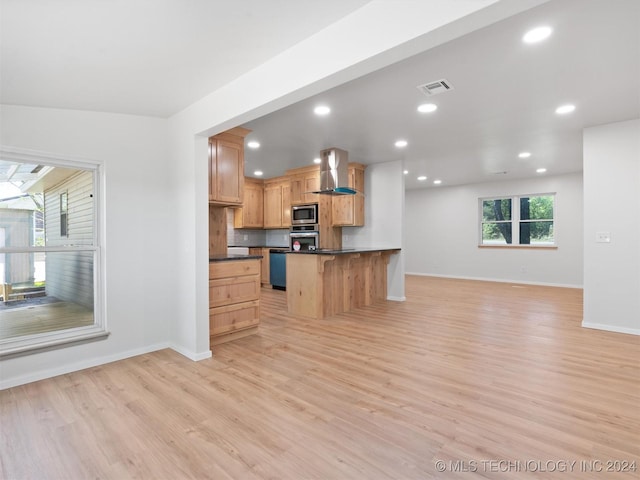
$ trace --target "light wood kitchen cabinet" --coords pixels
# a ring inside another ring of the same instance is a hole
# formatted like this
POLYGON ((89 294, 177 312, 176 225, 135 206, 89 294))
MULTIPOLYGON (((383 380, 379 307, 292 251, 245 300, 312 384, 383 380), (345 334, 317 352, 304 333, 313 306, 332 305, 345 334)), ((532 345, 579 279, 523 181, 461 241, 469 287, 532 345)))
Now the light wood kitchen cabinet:
POLYGON ((292 205, 312 203, 317 203, 319 200, 319 194, 308 193, 320 190, 320 171, 319 166, 311 166, 309 167, 304 167, 287 171, 287 175, 290 179, 291 191, 291 198, 290 200, 292 205))
POLYGON ((270 251, 271 247, 253 247, 249 248, 249 255, 262 255, 261 264, 261 283, 264 287, 270 285, 270 251))
POLYGON ((241 205, 243 200, 244 174, 244 138, 250 131, 241 127, 237 127, 209 138, 209 202, 218 205, 241 205))
POLYGON ((264 182, 264 229, 276 229, 289 228, 291 223, 290 218, 290 188, 289 179, 285 177, 278 177, 264 182))
POLYGON ((234 229, 253 228, 263 228, 264 224, 264 208, 263 204, 264 188, 264 180, 247 177, 244 180, 244 199, 241 208, 234 209, 234 229))
POLYGON ((260 259, 239 260, 210 262, 209 267, 210 338, 210 344, 214 345, 252 334, 256 333, 260 319, 260 276, 261 268, 260 259))
POLYGON ((270 285, 270 248, 262 248, 261 256, 263 256, 261 264, 261 283, 264 287, 270 285))
POLYGON ((365 165, 357 163, 350 163, 348 167, 348 186, 356 190, 356 195, 337 195, 332 197, 332 226, 364 226, 365 222, 364 203, 364 173, 365 165))

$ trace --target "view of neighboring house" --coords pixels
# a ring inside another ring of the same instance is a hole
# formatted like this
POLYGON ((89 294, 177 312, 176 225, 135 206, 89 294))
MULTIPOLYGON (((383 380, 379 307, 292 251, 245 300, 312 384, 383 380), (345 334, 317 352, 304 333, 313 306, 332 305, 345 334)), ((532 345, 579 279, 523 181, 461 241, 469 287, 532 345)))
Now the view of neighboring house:
MULTIPOLYGON (((78 247, 91 247, 93 243, 94 204, 93 199, 93 176, 91 171, 2 162, 0 172, 0 246, 12 251, 0 254, 1 297, 4 306, 19 307, 31 306, 43 297, 47 297, 47 302, 66 302, 93 311, 93 250, 77 250, 78 247), (70 247, 71 251, 60 251, 70 247)), ((27 321, 43 313, 33 310, 27 321)), ((13 315, 15 321, 16 314, 4 311, 0 315, 13 315)), ((3 336, 14 336, 14 332, 3 332, 3 336)), ((57 316, 49 313, 46 319, 57 316)))
MULTIPOLYGON (((36 210, 8 209, 3 209, 0 213, 0 245, 3 247, 10 247, 16 245, 23 245, 30 241, 33 236, 36 210)), ((0 275, 3 284, 31 284, 36 281, 35 270, 35 258, 33 254, 3 254, 0 258, 0 275)))
MULTIPOLYGON (((18 185, 24 184, 23 177, 19 173, 21 169, 33 169, 35 166, 14 165, 4 165, 9 162, 2 162, 0 169, 0 234, 0 248, 17 248, 29 246, 44 245, 44 230, 41 193, 30 194, 21 190, 18 185), (17 175, 18 179, 11 181, 17 175)), ((36 282, 43 282, 45 277, 44 266, 44 255, 32 253, 0 253, 0 283, 3 287, 0 293, 3 297, 7 294, 7 286, 16 287, 35 286, 36 282)), ((10 299, 2 298, 5 302, 10 299)))
MULTIPOLYGON (((46 247, 66 246, 91 246, 93 242, 93 180, 91 172, 81 171, 72 174, 68 178, 44 191, 44 216, 46 247)), ((88 308, 93 308, 93 255, 92 251, 77 252, 53 252, 47 254, 46 273, 46 293, 61 300, 77 303, 88 308)))

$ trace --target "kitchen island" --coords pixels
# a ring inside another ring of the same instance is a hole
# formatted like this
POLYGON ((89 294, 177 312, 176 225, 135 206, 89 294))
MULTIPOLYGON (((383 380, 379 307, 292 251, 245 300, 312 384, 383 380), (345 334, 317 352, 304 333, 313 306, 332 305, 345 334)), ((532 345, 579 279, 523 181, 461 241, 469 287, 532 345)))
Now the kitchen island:
POLYGON ((318 319, 385 301, 387 297, 387 267, 391 254, 399 253, 400 249, 341 249, 292 252, 287 253, 286 269, 287 281, 287 305, 289 313, 306 317, 318 319))

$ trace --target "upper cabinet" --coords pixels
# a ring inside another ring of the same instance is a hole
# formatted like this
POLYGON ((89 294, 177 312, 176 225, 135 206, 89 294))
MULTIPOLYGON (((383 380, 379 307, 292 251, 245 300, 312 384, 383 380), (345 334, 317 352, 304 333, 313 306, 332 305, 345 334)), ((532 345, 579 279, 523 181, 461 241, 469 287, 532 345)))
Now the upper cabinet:
POLYGON ((278 177, 264 181, 264 228, 269 229, 274 229, 289 228, 291 224, 290 217, 290 209, 291 205, 290 196, 290 182, 288 177, 278 177))
POLYGON ((260 229, 264 227, 264 209, 263 205, 264 189, 264 180, 247 177, 244 180, 244 199, 241 208, 234 209, 234 228, 238 229, 247 228, 258 228, 260 229))
POLYGON ((287 171, 287 175, 290 179, 291 193, 290 201, 292 205, 312 203, 316 203, 320 200, 318 194, 309 193, 320 190, 320 171, 319 166, 311 166, 294 169, 287 171))
POLYGON ((244 137, 251 131, 240 127, 237 127, 209 138, 209 202, 218 205, 241 205, 243 201, 244 175, 244 137))
POLYGON ((357 163, 350 163, 348 167, 348 186, 358 192, 354 195, 337 195, 332 197, 332 226, 364 226, 365 222, 364 207, 364 173, 365 165, 357 163))

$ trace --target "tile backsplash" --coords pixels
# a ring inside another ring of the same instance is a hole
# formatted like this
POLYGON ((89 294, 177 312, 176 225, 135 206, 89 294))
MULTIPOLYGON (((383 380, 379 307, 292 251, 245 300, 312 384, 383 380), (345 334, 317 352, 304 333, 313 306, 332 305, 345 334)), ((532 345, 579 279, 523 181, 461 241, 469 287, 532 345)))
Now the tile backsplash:
POLYGON ((271 229, 266 231, 266 246, 289 247, 289 229, 271 229))
POLYGON ((258 229, 234 229, 233 222, 233 209, 229 208, 227 211, 227 246, 263 246, 288 247, 288 243, 289 229, 266 230, 258 229))

